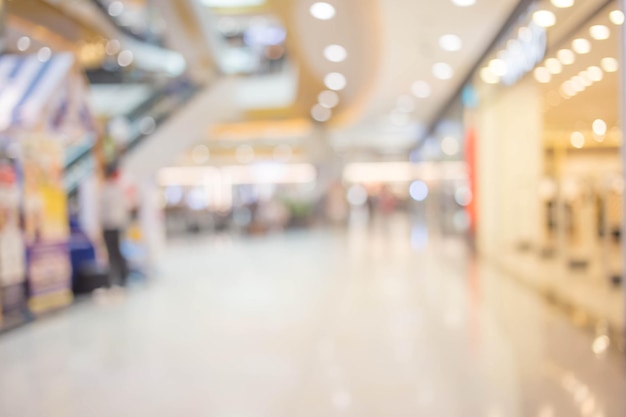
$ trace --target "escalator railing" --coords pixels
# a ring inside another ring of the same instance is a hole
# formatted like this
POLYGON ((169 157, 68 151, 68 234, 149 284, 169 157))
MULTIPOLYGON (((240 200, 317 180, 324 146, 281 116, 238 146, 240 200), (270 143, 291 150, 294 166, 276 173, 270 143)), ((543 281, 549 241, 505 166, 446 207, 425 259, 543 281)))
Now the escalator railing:
MULTIPOLYGON (((112 164, 117 163, 123 159, 125 155, 139 146, 164 123, 179 111, 200 91, 201 87, 185 79, 181 79, 169 83, 157 89, 151 96, 128 113, 125 117, 128 123, 130 135, 125 145, 115 149, 114 154, 107 157, 106 164, 112 164)), ((66 152, 65 173, 65 187, 69 194, 75 193, 82 179, 94 171, 98 165, 94 151, 96 141, 92 137, 84 141, 85 145, 70 149, 66 152)))

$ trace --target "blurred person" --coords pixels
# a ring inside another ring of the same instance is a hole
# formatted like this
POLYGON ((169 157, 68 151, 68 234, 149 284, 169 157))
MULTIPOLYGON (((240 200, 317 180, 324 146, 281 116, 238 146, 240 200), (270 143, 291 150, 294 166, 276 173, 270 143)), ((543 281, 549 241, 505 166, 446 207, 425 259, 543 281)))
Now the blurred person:
POLYGON ((129 211, 125 193, 119 179, 119 170, 115 167, 109 167, 105 173, 105 180, 102 188, 100 204, 100 222, 109 259, 109 284, 112 285, 115 281, 115 276, 120 286, 125 286, 128 273, 128 264, 121 250, 121 236, 123 236, 129 221, 129 211))
POLYGON ((345 223, 347 220, 349 212, 349 208, 345 193, 344 187, 339 183, 335 183, 330 187, 325 200, 325 212, 328 219, 333 225, 337 225, 345 223))

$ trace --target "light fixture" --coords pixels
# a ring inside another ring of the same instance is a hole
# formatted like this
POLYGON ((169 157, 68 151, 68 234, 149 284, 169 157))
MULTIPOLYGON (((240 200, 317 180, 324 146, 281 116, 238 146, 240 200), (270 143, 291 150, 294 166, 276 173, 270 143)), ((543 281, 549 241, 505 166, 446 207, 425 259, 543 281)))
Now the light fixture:
POLYGON ((586 88, 584 79, 580 76, 579 75, 572 77, 571 81, 574 88, 576 92, 581 92, 585 90, 586 88))
POLYGON ((574 0, 551 0, 551 2, 554 7, 561 8, 568 8, 573 6, 575 2, 574 0))
POLYGON ((604 75, 604 74, 601 68, 596 66, 590 66, 586 71, 590 79, 594 82, 598 82, 602 80, 604 75))
POLYGON ((347 83, 346 77, 342 74, 337 72, 333 72, 326 75, 324 80, 325 86, 331 90, 338 91, 342 90, 346 87, 347 83))
POLYGON ((466 7, 473 6, 476 2, 476 0, 452 0, 452 3, 457 6, 460 7, 466 7))
POLYGON ((488 84, 495 84, 499 83, 500 79, 500 77, 493 73, 493 72, 490 67, 485 67, 481 69, 480 76, 483 81, 484 82, 488 84))
POLYGON ((412 84, 411 89, 412 93, 418 98, 424 99, 430 97, 432 93, 432 89, 430 85, 430 84, 425 81, 417 81, 412 84))
POLYGON ((37 57, 40 62, 46 62, 50 60, 52 53, 51 49, 48 47, 44 47, 40 48, 37 54, 37 57))
POLYGON ((124 10, 124 6, 123 2, 119 1, 114 1, 109 4, 108 9, 108 11, 107 9, 109 15, 113 17, 117 17, 121 15, 122 14, 124 10))
POLYGON ((310 12, 312 16, 320 20, 329 20, 333 18, 336 14, 336 10, 334 6, 328 3, 324 2, 317 2, 312 4, 310 8, 310 12))
POLYGON ((326 90, 321 92, 318 96, 318 101, 321 106, 331 109, 337 106, 340 100, 339 95, 334 91, 326 90))
POLYGON ((566 97, 570 98, 576 95, 578 93, 577 92, 571 80, 567 80, 569 81, 564 82, 560 90, 566 97))
POLYGON ((586 87, 590 87, 593 83, 594 82, 591 78, 588 72, 585 70, 586 71, 582 71, 577 75, 581 77, 585 86, 586 87))
POLYGON ((604 25, 595 25, 590 27, 589 32, 591 37, 596 40, 605 40, 609 38, 610 36, 610 31, 608 27, 604 25))
POLYGON ((457 139, 451 136, 447 136, 442 139, 441 144, 441 149, 444 154, 448 156, 453 156, 457 155, 460 149, 459 143, 457 139))
POLYGON ((601 119, 597 119, 593 122, 592 127, 593 131, 596 135, 601 136, 607 135, 606 134, 608 129, 607 125, 605 121, 601 119))
POLYGON ((19 38, 17 42, 17 46, 18 50, 23 52, 29 49, 31 45, 31 39, 27 36, 23 36, 19 38))
POLYGON ((570 138, 570 142, 572 146, 578 149, 580 149, 584 147, 585 142, 585 138, 583 134, 580 132, 576 131, 571 134, 570 138))
POLYGON ((429 191, 428 186, 422 181, 417 180, 410 184, 409 193, 411 197, 414 201, 422 202, 428 197, 429 191))
POLYGON ((253 148, 249 145, 241 145, 236 148, 235 155, 238 162, 242 164, 248 164, 253 161, 255 157, 255 153, 253 148))
POLYGON ((577 38, 579 39, 575 39, 572 43, 572 49, 577 53, 582 55, 584 54, 588 54, 591 50, 591 44, 587 39, 583 38, 577 38))
POLYGON ((606 57, 601 60, 601 65, 604 70, 605 71, 609 73, 613 73, 619 70, 619 64, 617 60, 618 59, 616 59, 612 57, 606 57))
POLYGON ((609 17, 612 23, 616 25, 623 25, 625 20, 624 13, 620 10, 614 10, 609 13, 609 17))
POLYGON ((556 23, 556 17, 554 13, 548 10, 537 10, 533 15, 533 22, 539 26, 546 28, 554 26, 556 23))
POLYGON ((495 58, 497 59, 492 59, 489 63, 489 67, 490 69, 496 76, 501 77, 505 76, 507 73, 508 69, 505 61, 501 60, 503 59, 495 58))
POLYGON ((550 82, 552 77, 550 72, 547 68, 543 67, 537 67, 534 71, 534 75, 536 80, 540 83, 546 84, 550 82))
POLYGON ((311 110, 311 115, 314 120, 320 122, 324 122, 328 121, 331 117, 332 116, 332 112, 329 108, 324 107, 320 104, 316 104, 311 110))
POLYGON ((432 72, 433 70, 433 75, 437 78, 441 80, 447 80, 451 79, 454 75, 454 70, 450 65, 446 63, 441 62, 433 65, 432 72))
POLYGON ((332 45, 328 45, 324 50, 324 55, 327 60, 331 62, 337 63, 345 61, 347 57, 347 51, 343 46, 334 44, 332 45))
POLYGON ((462 41, 460 37, 456 35, 452 34, 448 34, 443 36, 439 39, 439 43, 440 47, 446 51, 454 52, 455 51, 459 51, 462 47, 462 41))
POLYGON ((561 64, 566 65, 570 65, 574 63, 575 61, 575 54, 569 49, 562 49, 557 52, 557 57, 561 63, 561 64))
POLYGON ((121 48, 121 44, 119 40, 115 39, 112 39, 106 42, 105 51, 107 55, 115 55, 120 52, 121 48))
POLYGON ((549 70, 551 74, 556 75, 561 73, 562 69, 562 64, 558 59, 554 58, 550 58, 545 61, 545 65, 548 70, 549 70))
POLYGON ((134 59, 133 53, 129 50, 123 50, 118 56, 118 65, 121 67, 127 67, 131 65, 134 59))

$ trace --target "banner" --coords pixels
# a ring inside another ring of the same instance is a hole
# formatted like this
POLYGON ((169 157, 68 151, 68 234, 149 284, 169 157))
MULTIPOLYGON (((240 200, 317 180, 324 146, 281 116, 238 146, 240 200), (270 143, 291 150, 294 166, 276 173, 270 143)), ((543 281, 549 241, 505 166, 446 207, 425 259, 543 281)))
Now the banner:
POLYGON ((33 312, 40 313, 63 306, 71 302, 71 265, 68 247, 69 233, 68 209, 63 179, 64 151, 62 142, 53 137, 37 136, 22 140, 24 202, 23 206, 24 220, 24 234, 28 249, 27 264, 27 276, 30 293, 29 306, 33 312))

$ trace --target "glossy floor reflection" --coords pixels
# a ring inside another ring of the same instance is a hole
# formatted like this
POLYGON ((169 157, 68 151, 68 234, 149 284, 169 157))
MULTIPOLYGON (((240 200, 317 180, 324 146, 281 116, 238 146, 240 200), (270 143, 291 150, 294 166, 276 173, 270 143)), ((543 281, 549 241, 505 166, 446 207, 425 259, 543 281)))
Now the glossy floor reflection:
POLYGON ((170 248, 161 275, 147 286, 133 289, 123 299, 116 297, 81 304, 61 314, 0 337, 0 417, 212 416, 217 417, 424 416, 493 417, 621 417, 626 415, 624 359, 611 350, 597 356, 593 351, 594 336, 576 327, 532 293, 495 270, 468 257, 459 241, 429 238, 423 226, 394 223, 373 230, 300 232, 281 236, 247 239, 217 238, 174 243, 170 248))

